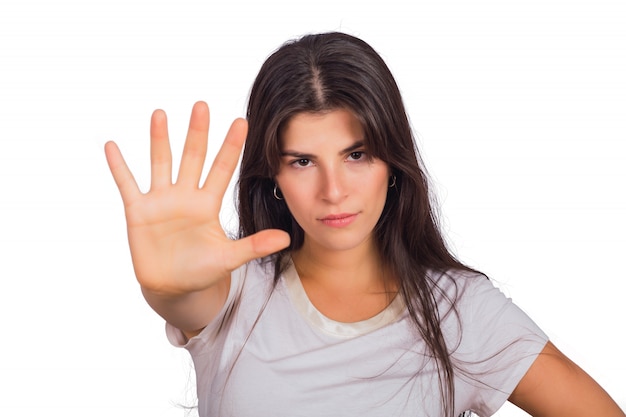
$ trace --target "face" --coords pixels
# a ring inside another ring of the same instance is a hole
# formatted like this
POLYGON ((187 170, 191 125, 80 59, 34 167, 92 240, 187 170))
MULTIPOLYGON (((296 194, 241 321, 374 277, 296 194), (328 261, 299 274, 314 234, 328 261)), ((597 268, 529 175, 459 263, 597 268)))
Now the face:
POLYGON ((338 109, 324 113, 301 113, 291 118, 281 136, 281 163, 276 182, 292 215, 305 232, 304 246, 311 249, 337 251, 356 249, 373 250, 372 232, 384 208, 389 184, 389 170, 386 163, 369 155, 364 145, 364 135, 360 122, 349 110, 338 109))

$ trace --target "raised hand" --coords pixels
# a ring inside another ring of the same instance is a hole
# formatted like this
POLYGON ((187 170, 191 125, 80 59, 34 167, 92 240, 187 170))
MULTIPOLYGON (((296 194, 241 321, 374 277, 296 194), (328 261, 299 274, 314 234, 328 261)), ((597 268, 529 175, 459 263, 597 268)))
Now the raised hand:
POLYGON ((202 171, 207 149, 209 121, 209 109, 205 102, 197 102, 193 108, 177 181, 172 184, 172 159, 168 135, 166 115, 161 109, 154 112, 151 121, 151 186, 148 193, 141 193, 116 144, 110 141, 104 146, 108 163, 123 200, 128 230, 128 236, 135 273, 143 289, 159 295, 170 297, 205 290, 229 276, 232 271, 250 260, 270 254, 288 246, 289 238, 287 233, 277 230, 266 230, 240 240, 234 241, 227 237, 219 221, 219 212, 224 194, 235 169, 247 133, 247 122, 241 118, 234 121, 204 183, 200 186, 202 171))

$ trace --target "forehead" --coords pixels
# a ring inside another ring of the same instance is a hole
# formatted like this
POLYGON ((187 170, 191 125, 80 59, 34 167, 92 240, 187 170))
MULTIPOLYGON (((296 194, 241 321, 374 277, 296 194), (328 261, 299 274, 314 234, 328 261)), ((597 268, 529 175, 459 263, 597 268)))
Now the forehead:
POLYGON ((341 108, 329 111, 312 113, 308 112, 299 113, 291 117, 282 131, 280 143, 283 149, 289 148, 293 146, 299 146, 314 145, 324 142, 336 142, 339 146, 347 142, 364 141, 363 127, 359 119, 349 110, 341 108))

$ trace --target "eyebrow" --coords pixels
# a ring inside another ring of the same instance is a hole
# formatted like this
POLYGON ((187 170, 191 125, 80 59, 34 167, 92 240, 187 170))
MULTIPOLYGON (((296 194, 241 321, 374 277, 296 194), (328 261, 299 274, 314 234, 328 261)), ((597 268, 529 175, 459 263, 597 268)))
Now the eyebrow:
MULTIPOLYGON (((281 152, 281 156, 284 157, 289 156, 302 159, 312 159, 315 155, 290 150, 286 150, 281 152)), ((364 141, 358 141, 353 144, 339 151, 339 155, 353 152, 358 149, 364 147, 364 141)))

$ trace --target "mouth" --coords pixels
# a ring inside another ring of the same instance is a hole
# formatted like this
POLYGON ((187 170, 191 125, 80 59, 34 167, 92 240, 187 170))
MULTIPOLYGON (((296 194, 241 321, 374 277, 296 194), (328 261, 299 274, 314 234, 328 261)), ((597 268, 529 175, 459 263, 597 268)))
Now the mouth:
POLYGON ((358 213, 341 213, 339 214, 331 214, 319 219, 323 224, 328 226, 335 227, 343 227, 348 225, 352 223, 357 217, 358 213))

